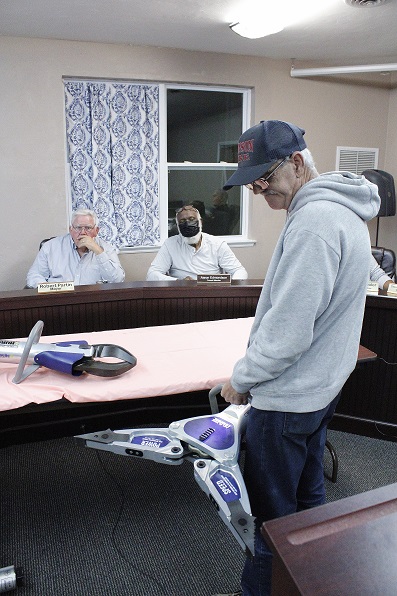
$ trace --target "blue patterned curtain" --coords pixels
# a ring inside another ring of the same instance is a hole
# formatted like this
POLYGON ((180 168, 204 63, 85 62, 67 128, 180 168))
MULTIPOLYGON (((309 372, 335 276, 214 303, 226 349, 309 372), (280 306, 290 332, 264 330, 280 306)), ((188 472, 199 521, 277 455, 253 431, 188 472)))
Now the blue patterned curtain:
POLYGON ((67 149, 71 180, 72 208, 86 208, 94 210, 100 221, 100 236, 119 248, 123 246, 152 246, 159 243, 158 149, 159 145, 158 118, 158 86, 152 85, 128 84, 104 82, 79 82, 66 81, 65 89, 67 149))

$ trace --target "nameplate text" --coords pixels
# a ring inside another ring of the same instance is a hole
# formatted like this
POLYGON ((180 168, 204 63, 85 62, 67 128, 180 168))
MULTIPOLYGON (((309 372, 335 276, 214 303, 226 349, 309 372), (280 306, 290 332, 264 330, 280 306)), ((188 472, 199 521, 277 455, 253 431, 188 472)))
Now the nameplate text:
POLYGON ((231 275, 229 274, 210 274, 208 275, 201 274, 197 275, 197 283, 226 283, 230 284, 231 282, 231 275))
POLYGON ((388 285, 387 292, 388 296, 389 294, 395 296, 397 295, 397 285, 396 283, 392 283, 388 285))
POLYGON ((74 282, 44 282, 37 285, 38 293, 46 293, 67 292, 74 291, 74 282))
POLYGON ((378 294, 378 284, 377 282, 369 281, 367 287, 367 294, 378 294))

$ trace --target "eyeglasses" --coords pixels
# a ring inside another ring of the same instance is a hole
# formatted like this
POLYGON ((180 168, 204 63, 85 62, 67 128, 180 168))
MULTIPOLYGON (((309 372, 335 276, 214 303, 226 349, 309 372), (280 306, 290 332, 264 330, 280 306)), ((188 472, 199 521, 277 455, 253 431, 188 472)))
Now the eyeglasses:
MULTIPOLYGON (((180 213, 185 210, 188 211, 195 211, 196 213, 200 213, 199 212, 196 208, 191 205, 187 205, 180 208, 175 211, 176 215, 180 213)), ((194 216, 189 216, 191 217, 180 218, 178 221, 179 224, 182 224, 186 222, 186 221, 191 222, 197 221, 198 218, 194 216)))
POLYGON ((175 214, 178 214, 184 210, 192 210, 198 212, 200 212, 192 205, 186 205, 180 208, 176 209, 175 214))
POLYGON ((287 156, 277 165, 271 173, 266 176, 256 179, 266 186, 263 187, 254 181, 251 183, 244 185, 250 190, 254 190, 255 188, 259 190, 260 191, 266 190, 269 186, 269 180, 275 173, 289 158, 289 156, 287 156))
POLYGON ((96 226, 89 225, 85 226, 81 225, 77 226, 72 225, 71 227, 76 231, 79 232, 79 233, 84 231, 85 230, 87 232, 91 232, 95 227, 96 226))

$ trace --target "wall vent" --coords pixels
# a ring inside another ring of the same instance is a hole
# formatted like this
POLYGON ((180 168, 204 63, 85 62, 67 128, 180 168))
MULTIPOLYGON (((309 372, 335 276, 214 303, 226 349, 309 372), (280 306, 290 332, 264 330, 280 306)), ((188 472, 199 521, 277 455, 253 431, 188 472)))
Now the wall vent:
POLYGON ((340 147, 337 147, 336 158, 336 171, 348 171, 356 174, 360 174, 367 169, 378 169, 378 160, 379 148, 340 147))

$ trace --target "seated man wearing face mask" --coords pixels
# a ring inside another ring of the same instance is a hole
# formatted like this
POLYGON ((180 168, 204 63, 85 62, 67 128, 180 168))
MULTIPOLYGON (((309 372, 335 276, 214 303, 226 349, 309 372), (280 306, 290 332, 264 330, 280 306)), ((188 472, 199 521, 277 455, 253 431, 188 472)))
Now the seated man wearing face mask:
POLYGON ((179 234, 168 238, 158 252, 149 269, 146 277, 147 281, 166 281, 180 279, 195 280, 198 274, 204 275, 225 273, 230 274, 232 279, 248 279, 247 271, 241 264, 225 241, 218 238, 202 232, 202 223, 199 211, 191 205, 185 205, 176 211, 176 220, 179 234))

